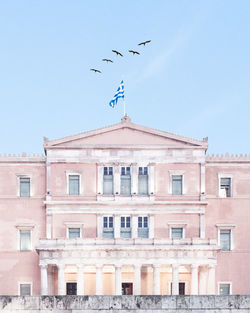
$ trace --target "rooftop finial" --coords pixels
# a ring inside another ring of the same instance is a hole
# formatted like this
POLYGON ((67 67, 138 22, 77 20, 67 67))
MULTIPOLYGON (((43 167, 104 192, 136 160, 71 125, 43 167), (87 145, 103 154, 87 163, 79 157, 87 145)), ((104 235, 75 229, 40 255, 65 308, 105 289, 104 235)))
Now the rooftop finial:
POLYGON ((126 114, 122 117, 121 121, 122 123, 126 123, 131 122, 131 118, 126 114))

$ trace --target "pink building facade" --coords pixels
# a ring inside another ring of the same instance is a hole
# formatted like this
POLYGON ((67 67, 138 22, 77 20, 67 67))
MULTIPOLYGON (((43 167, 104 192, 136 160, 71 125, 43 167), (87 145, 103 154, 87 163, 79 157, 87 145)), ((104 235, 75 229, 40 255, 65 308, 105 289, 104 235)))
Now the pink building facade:
POLYGON ((132 123, 129 117, 125 116, 120 123, 100 129, 56 140, 44 140, 45 156, 0 156, 0 210, 1 218, 0 239, 0 295, 63 295, 67 294, 90 295, 152 294, 159 295, 182 294, 250 294, 248 274, 250 267, 250 237, 248 233, 250 217, 250 156, 206 156, 208 143, 206 138, 200 141, 149 128, 132 123))

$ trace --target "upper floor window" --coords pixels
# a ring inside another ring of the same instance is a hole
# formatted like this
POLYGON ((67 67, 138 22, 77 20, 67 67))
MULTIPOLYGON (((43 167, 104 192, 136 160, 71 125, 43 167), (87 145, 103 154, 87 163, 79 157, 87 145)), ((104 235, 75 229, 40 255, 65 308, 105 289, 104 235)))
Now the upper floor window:
POLYGON ((69 227, 68 230, 68 238, 81 238, 81 229, 78 227, 69 227))
POLYGON ((22 296, 28 296, 32 295, 32 287, 31 283, 20 283, 19 286, 19 295, 22 296))
POLYGON ((131 193, 131 174, 130 167, 121 167, 121 178, 120 191, 121 195, 130 195, 131 193))
POLYGON ((179 227, 172 227, 171 230, 171 238, 176 239, 180 239, 184 237, 184 233, 183 228, 179 227))
POLYGON ((139 216, 138 219, 138 237, 141 238, 148 238, 149 236, 148 219, 148 217, 146 216, 139 216))
POLYGON ((130 216, 121 216, 121 229, 120 234, 121 238, 131 238, 131 223, 130 216))
POLYGON ((114 194, 113 193, 113 167, 104 167, 103 184, 103 194, 110 195, 114 194))
POLYGON ((138 178, 138 194, 143 195, 149 194, 148 193, 148 168, 146 167, 139 167, 138 178))
POLYGON ((19 232, 19 247, 20 251, 30 251, 31 249, 31 230, 24 230, 20 229, 19 232))
POLYGON ((78 174, 72 174, 68 175, 68 194, 71 195, 79 195, 80 193, 80 175, 78 174))
POLYGON ((113 238, 114 236, 113 218, 113 217, 114 216, 104 216, 103 219, 103 238, 113 238))
POLYGON ((30 197, 30 177, 19 177, 19 185, 20 197, 30 197))
POLYGON ((182 195, 183 193, 183 175, 172 175, 172 194, 175 195, 182 195))
POLYGON ((221 248, 222 251, 228 251, 232 250, 232 240, 231 235, 232 237, 231 229, 220 229, 219 232, 219 241, 221 248))
POLYGON ((231 186, 232 188, 231 183, 231 177, 220 177, 220 197, 226 198, 227 197, 231 197, 231 186))

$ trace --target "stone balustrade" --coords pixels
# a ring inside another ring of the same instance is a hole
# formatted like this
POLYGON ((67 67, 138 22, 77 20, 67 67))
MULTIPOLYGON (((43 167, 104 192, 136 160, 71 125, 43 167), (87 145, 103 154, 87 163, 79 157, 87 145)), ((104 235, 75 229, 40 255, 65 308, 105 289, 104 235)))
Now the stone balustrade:
POLYGON ((250 295, 215 296, 210 296, 27 296, 23 297, 17 296, 0 296, 0 308, 1 312, 12 313, 22 313, 27 312, 31 313, 46 312, 54 313, 58 312, 67 313, 85 313, 89 312, 93 313, 97 312, 102 313, 123 313, 127 312, 140 313, 152 312, 159 313, 163 312, 168 313, 192 313, 196 312, 203 313, 233 313, 247 313, 250 309, 250 295))

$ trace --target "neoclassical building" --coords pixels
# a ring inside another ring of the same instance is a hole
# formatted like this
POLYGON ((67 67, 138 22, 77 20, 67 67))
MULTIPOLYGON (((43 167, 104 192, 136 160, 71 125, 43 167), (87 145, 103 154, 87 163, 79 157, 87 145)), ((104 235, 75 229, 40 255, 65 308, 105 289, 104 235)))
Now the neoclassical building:
POLYGON ((152 294, 159 295, 182 294, 250 294, 250 286, 248 274, 250 268, 250 237, 248 233, 250 221, 250 156, 207 156, 208 139, 196 140, 149 128, 132 123, 129 117, 125 115, 119 124, 55 140, 44 139, 45 155, 0 155, 0 212, 1 216, 0 241, 0 294, 11 295, 63 295, 68 294, 89 295, 152 294))

